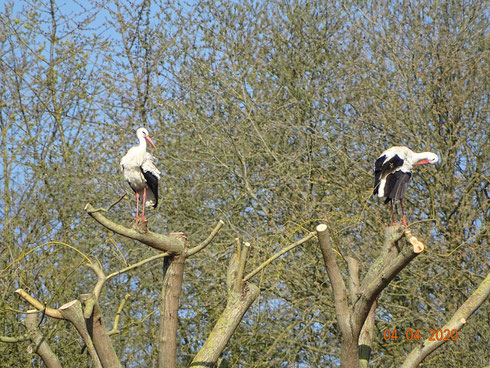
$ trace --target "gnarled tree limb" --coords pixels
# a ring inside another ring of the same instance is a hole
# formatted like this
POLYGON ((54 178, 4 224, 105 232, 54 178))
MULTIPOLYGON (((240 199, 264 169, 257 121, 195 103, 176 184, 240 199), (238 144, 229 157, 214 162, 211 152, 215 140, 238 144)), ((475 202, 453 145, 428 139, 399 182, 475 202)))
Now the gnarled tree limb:
POLYGON ((184 250, 184 240, 177 237, 167 236, 149 231, 142 233, 130 228, 127 228, 108 219, 99 212, 95 211, 94 207, 88 203, 85 207, 85 211, 93 218, 103 226, 112 231, 126 237, 140 242, 156 249, 167 252, 171 254, 181 254, 184 250))

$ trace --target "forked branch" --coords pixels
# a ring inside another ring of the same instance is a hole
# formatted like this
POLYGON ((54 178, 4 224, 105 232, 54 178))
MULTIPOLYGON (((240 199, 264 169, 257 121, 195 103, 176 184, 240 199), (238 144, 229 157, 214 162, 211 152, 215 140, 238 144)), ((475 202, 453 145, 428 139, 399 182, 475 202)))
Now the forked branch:
MULTIPOLYGON (((214 367, 218 359, 246 312, 259 294, 259 288, 255 285, 251 283, 244 284, 239 271, 240 260, 236 252, 230 259, 227 275, 228 300, 225 308, 209 336, 191 363, 190 367, 197 368, 195 367, 204 368, 214 367), (240 283, 241 287, 237 291, 236 283, 240 283)), ((240 259, 244 259, 242 248, 240 259)))
MULTIPOLYGON (((412 261, 419 253, 414 252, 414 247, 404 246, 399 246, 399 241, 405 234, 405 227, 401 226, 393 226, 386 229, 385 234, 385 240, 381 254, 374 262, 361 284, 361 292, 353 308, 354 312, 353 318, 353 322, 356 329, 361 329, 369 313, 373 304, 382 291, 386 288, 396 275, 412 261)), ((410 233, 410 240, 411 245, 421 243, 410 233)))

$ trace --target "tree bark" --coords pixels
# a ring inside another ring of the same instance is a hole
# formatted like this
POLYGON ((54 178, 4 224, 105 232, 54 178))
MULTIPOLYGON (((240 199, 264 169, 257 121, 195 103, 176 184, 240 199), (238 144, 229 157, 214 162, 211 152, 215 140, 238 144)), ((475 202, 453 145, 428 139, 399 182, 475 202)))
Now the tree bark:
POLYGON ((89 334, 91 337, 96 351, 103 368, 118 368, 122 367, 118 357, 115 352, 112 342, 104 325, 101 310, 97 300, 93 298, 93 294, 86 294, 81 297, 83 302, 92 301, 94 303, 91 314, 86 319, 86 323, 89 334))
POLYGON ((351 321, 351 314, 347 299, 346 287, 335 258, 335 254, 331 246, 327 225, 321 224, 316 227, 319 242, 328 276, 330 280, 332 289, 337 320, 342 337, 341 342, 341 354, 340 359, 342 367, 347 367, 351 368, 358 367, 359 363, 358 352, 358 339, 360 328, 356 331, 353 328, 351 321))
MULTIPOLYGON (((359 364, 361 368, 367 368, 369 364, 370 356, 372 349, 372 345, 374 337, 375 321, 375 311, 377 307, 377 301, 375 300, 361 330, 358 343, 359 349, 359 364)), ((349 287, 350 299, 353 305, 354 304, 359 294, 360 283, 359 280, 359 263, 354 257, 346 257, 349 274, 349 287)))
POLYGON ((177 256, 169 256, 164 262, 170 262, 164 276, 163 286, 161 295, 160 310, 159 337, 158 368, 175 368, 177 363, 177 344, 176 340, 177 332, 178 320, 179 298, 181 293, 186 256, 182 254, 177 256))
POLYGON ((368 368, 369 364, 373 341, 374 340, 375 322, 375 311, 377 307, 377 301, 375 300, 361 330, 358 343, 359 347, 359 362, 360 368, 368 368))
POLYGON ((65 304, 59 308, 59 310, 65 319, 69 321, 73 324, 84 341, 95 368, 102 368, 100 360, 93 344, 93 342, 86 325, 85 319, 83 315, 81 303, 78 299, 73 301, 65 304))
POLYGON ((413 251, 413 247, 407 246, 400 247, 399 241, 403 236, 405 232, 405 227, 401 226, 393 226, 386 229, 383 247, 381 254, 370 268, 361 285, 359 297, 353 307, 353 315, 352 317, 354 328, 360 330, 364 324, 373 304, 380 294, 389 284, 397 274, 411 262, 414 258, 420 254, 413 251))

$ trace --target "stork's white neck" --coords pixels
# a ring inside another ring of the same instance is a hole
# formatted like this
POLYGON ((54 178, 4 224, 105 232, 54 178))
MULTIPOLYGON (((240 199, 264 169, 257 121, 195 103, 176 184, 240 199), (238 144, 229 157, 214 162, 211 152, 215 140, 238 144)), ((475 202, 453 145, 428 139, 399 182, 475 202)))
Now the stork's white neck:
POLYGON ((145 138, 143 134, 138 134, 139 145, 138 146, 141 150, 146 151, 147 143, 145 138))

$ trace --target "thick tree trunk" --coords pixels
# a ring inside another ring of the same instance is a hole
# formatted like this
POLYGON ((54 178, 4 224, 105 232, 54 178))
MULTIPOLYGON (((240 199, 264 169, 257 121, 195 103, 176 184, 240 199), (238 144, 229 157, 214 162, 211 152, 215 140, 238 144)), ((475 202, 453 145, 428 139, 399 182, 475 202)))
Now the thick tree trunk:
POLYGON ((163 286, 161 295, 160 310, 159 339, 158 368, 175 368, 177 363, 177 333, 178 319, 179 299, 181 292, 186 255, 179 255, 177 256, 170 256, 164 261, 169 263, 164 276, 163 286))
POLYGON ((342 368, 359 368, 359 351, 358 347, 357 336, 347 336, 342 335, 341 350, 341 354, 340 359, 342 368))

